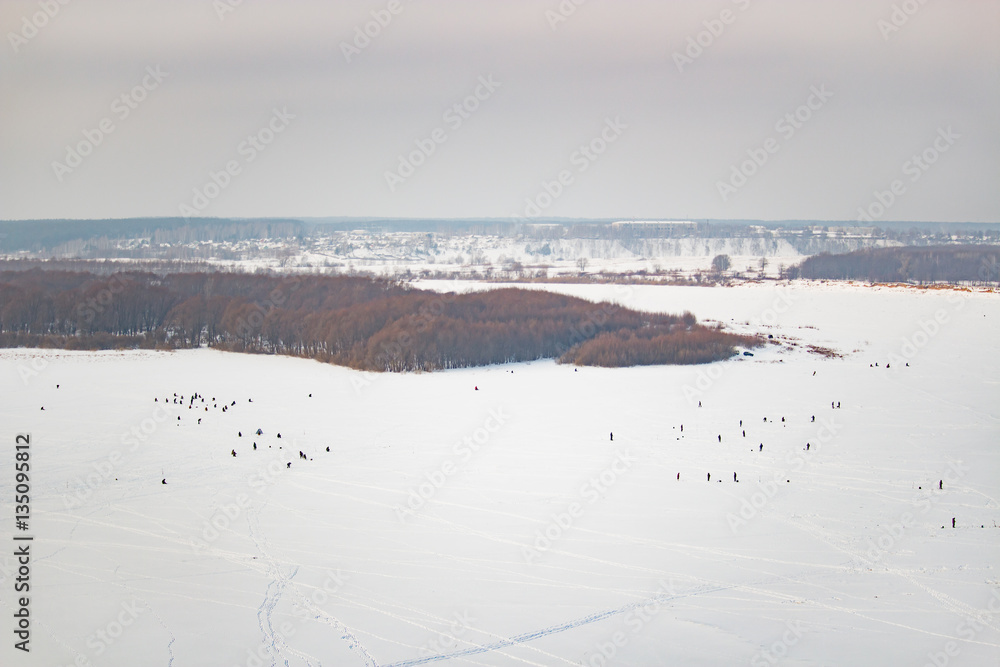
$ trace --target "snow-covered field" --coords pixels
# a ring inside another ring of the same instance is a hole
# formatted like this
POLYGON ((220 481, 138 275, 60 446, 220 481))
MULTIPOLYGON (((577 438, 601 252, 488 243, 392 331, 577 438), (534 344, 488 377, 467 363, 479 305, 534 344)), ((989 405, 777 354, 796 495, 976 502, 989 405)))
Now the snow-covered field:
POLYGON ((0 528, 0 604, 8 621, 0 657, 2 665, 402 666, 407 665, 996 665, 1000 659, 1000 295, 837 285, 749 285, 731 288, 547 286, 594 299, 615 299, 634 307, 692 312, 737 328, 764 331, 783 341, 749 356, 707 366, 579 370, 546 362, 428 374, 369 375, 305 360, 218 353, 0 351, 2 437, 0 528), (14 438, 31 433, 31 654, 13 650, 14 438), (833 348, 845 356, 831 359, 804 350, 807 344, 833 348))

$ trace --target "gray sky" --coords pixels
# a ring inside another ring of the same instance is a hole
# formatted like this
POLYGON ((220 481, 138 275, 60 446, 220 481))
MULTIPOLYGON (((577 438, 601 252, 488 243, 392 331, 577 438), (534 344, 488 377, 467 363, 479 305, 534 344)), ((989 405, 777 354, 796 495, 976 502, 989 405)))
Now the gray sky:
POLYGON ((0 0, 0 219, 199 215, 212 216, 620 217, 661 218, 858 219, 862 208, 875 220, 1000 221, 1000 2, 993 0, 887 0, 655 2, 644 0, 444 0, 340 2, 325 0, 207 0, 35 0, 0 0))

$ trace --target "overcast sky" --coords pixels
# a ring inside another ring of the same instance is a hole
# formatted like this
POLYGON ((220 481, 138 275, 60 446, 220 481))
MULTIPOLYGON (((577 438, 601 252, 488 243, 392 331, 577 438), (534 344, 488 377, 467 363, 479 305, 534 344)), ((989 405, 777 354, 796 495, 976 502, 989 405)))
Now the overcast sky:
POLYGON ((1000 222, 1000 1, 830 0, 729 0, 680 2, 633 0, 432 0, 353 2, 326 0, 74 0, 0 1, 0 219, 201 215, 208 216, 579 217, 857 220, 862 209, 874 220, 1000 222))

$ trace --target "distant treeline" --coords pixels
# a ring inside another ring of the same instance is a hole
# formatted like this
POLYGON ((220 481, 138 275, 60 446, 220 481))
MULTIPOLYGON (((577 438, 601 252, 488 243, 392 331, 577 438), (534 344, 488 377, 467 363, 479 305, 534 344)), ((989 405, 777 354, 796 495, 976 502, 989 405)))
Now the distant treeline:
POLYGON ((756 347, 760 340, 699 325, 693 315, 650 314, 543 291, 510 289, 464 294, 425 292, 394 281, 344 276, 286 276, 222 273, 179 273, 161 276, 150 273, 125 272, 104 276, 78 272, 31 270, 0 272, 0 346, 41 346, 83 349, 119 347, 184 348, 206 345, 233 351, 301 356, 359 369, 378 371, 432 370, 552 358, 571 364, 611 366, 705 363, 730 357, 741 347, 756 347))
POLYGON ((1000 246, 990 245, 950 245, 946 246, 875 248, 837 255, 821 254, 807 258, 799 265, 788 270, 788 276, 812 279, 847 279, 877 282, 915 282, 919 283, 952 282, 992 283, 998 281, 998 262, 1000 258, 1000 246))
POLYGON ((0 251, 8 253, 23 251, 38 251, 51 249, 70 242, 148 238, 157 243, 183 243, 197 241, 238 241, 250 239, 302 238, 306 229, 301 221, 288 219, 207 219, 161 218, 133 218, 102 220, 40 220, 0 221, 0 251))

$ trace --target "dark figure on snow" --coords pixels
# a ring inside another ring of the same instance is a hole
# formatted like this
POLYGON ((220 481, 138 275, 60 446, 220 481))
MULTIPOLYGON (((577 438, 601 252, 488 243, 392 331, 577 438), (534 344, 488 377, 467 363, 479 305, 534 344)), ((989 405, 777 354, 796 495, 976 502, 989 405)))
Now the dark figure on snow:
POLYGON ((809 451, 810 449, 810 443, 807 443, 806 450, 809 451))
POLYGON ((956 520, 953 516, 952 521, 952 528, 954 529, 956 526, 956 520))
POLYGON ((677 476, 677 477, 678 482, 680 478, 680 474, 678 471, 677 476))
POLYGON ((943 480, 939 480, 939 490, 943 490, 943 480))
POLYGON ((831 409, 835 408, 835 402, 832 401, 831 404, 831 409))
POLYGON ((762 453, 763 446, 762 442, 759 446, 759 451, 761 451, 762 453))
POLYGON ((289 470, 291 466, 291 462, 288 462, 287 464, 287 468, 289 468, 289 470))
POLYGON ((257 432, 256 430, 256 435, 260 436, 260 435, 264 434, 262 433, 262 429, 258 428, 257 432))
POLYGON ((812 415, 811 420, 811 422, 815 422, 815 417, 816 416, 812 415))
POLYGON ((743 420, 741 418, 739 426, 742 427, 743 420))
POLYGON ((253 446, 253 450, 256 451, 257 447, 256 443, 254 441, 253 446))
POLYGON ((238 433, 238 437, 242 437, 242 435, 241 431, 239 432, 238 433))
POLYGON ((745 439, 745 430, 742 431, 742 435, 745 439))
POLYGON ((613 432, 611 432, 610 435, 610 441, 613 441, 613 432))
POLYGON ((164 477, 161 481, 162 486, 163 485, 166 485, 167 483, 164 477))
POLYGON ((233 448, 232 452, 231 452, 233 457, 236 457, 237 455, 237 454, 233 448))
POLYGON ((326 449, 327 452, 331 451, 330 450, 329 446, 327 446, 326 449))
POLYGON ((710 477, 711 477, 710 473, 707 473, 707 481, 711 482, 710 481, 710 477))
POLYGON ((698 406, 700 409, 702 406, 702 404, 700 400, 698 406))
POLYGON ((279 432, 277 435, 277 438, 281 439, 279 438, 281 438, 281 434, 279 432))
POLYGON ((718 440, 721 444, 721 434, 719 434, 718 436, 718 440))
POLYGON ((836 408, 839 409, 841 408, 841 405, 839 401, 837 401, 836 408))
POLYGON ((783 416, 781 419, 782 424, 783 423, 785 422, 785 418, 783 416))
POLYGON ((200 425, 202 420, 203 419, 199 418, 198 419, 197 423, 200 425))
POLYGON ((312 393, 308 393, 310 394, 308 395, 311 399, 312 396, 312 393))
POLYGON ((734 482, 738 482, 737 475, 736 471, 735 473, 734 471, 734 482))
POLYGON ((680 431, 683 432, 683 424, 681 424, 680 427, 680 431))

